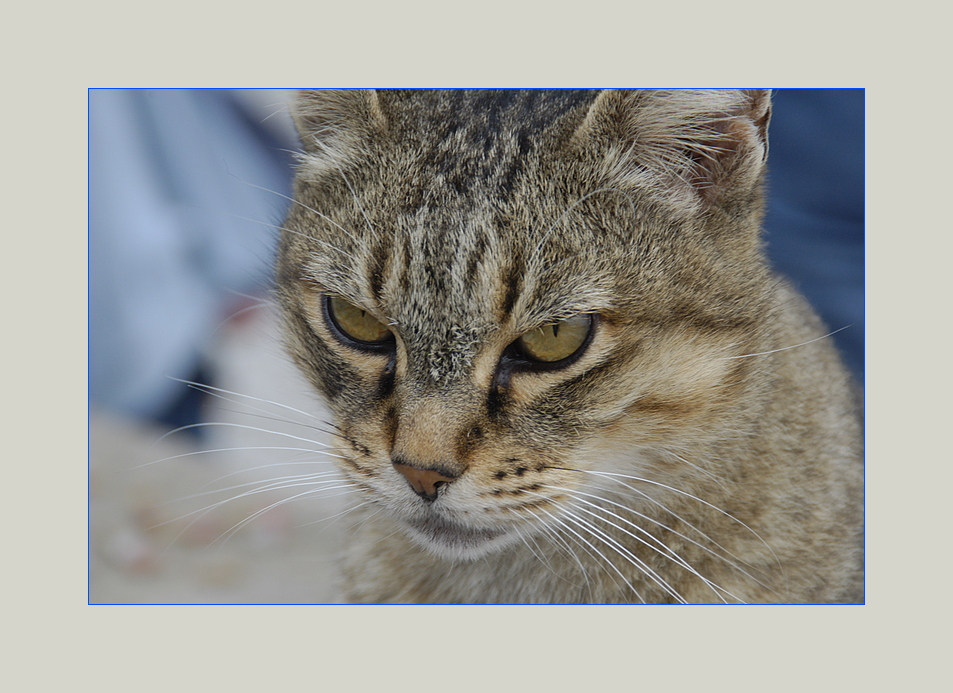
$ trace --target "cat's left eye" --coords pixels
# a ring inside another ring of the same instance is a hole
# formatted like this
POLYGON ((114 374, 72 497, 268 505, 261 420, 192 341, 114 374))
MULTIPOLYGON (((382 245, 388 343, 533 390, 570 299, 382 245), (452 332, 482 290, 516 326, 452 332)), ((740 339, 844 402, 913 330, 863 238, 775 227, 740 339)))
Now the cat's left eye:
POLYGON ((366 311, 336 296, 325 296, 325 306, 331 327, 351 343, 358 346, 375 347, 386 345, 393 341, 393 334, 389 328, 376 318, 366 311))
POLYGON ((523 356, 537 362, 554 363, 564 360, 580 352, 588 340, 592 327, 592 315, 584 314, 539 327, 521 336, 515 343, 523 356))

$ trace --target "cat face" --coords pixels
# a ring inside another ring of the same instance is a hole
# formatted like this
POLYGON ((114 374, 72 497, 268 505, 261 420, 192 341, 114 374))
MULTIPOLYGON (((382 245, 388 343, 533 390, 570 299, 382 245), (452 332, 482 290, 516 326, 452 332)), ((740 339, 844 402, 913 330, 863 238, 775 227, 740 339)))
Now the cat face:
POLYGON ((278 267, 278 287, 291 354, 333 411, 342 473, 422 546, 443 557, 470 559, 541 531, 600 474, 664 465, 663 455, 701 437, 737 433, 741 392, 751 390, 756 363, 736 356, 757 350, 769 282, 758 242, 766 96, 731 93, 642 94, 413 92, 409 94, 321 92, 302 96, 295 113, 306 151, 296 180, 296 202, 285 223, 278 267))

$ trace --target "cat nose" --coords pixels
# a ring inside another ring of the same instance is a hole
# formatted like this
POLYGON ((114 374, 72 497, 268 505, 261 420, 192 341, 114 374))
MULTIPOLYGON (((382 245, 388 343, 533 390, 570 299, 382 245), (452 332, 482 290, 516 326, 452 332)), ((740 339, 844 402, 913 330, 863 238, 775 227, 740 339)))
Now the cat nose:
POLYGON ((433 469, 426 469, 413 466, 402 461, 394 460, 392 463, 395 469, 405 477, 417 495, 428 502, 436 500, 439 489, 455 480, 456 476, 449 475, 433 469))

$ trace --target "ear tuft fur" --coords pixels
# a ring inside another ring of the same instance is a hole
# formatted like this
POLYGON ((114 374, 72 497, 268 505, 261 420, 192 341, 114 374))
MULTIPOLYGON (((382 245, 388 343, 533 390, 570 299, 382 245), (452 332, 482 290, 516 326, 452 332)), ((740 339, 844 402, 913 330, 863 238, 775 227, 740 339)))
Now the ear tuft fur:
POLYGON ((580 147, 595 147, 603 157, 603 171, 610 185, 647 189, 654 196, 687 213, 692 213, 724 201, 732 194, 752 191, 760 181, 767 153, 767 128, 770 117, 770 90, 606 90, 598 96, 573 138, 580 147))
POLYGON ((291 111, 304 151, 301 169, 316 178, 328 170, 345 167, 359 159, 365 152, 365 144, 385 128, 387 123, 375 90, 302 90, 292 104, 291 111))

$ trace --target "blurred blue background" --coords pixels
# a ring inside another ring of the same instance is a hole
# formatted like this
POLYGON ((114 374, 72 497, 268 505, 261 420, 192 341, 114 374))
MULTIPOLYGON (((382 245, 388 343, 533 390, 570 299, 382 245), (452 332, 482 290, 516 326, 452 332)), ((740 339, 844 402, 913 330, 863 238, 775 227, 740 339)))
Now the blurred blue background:
MULTIPOLYGON (((285 105, 290 92, 277 90, 89 90, 89 394, 90 406, 175 426, 198 420, 199 394, 169 377, 215 382, 204 354, 218 324, 248 302, 241 297, 266 295, 277 230, 289 203, 293 150, 297 146, 285 105)), ((864 381, 864 90, 776 90, 770 131, 769 188, 766 239, 772 263, 805 293, 832 331, 845 328, 833 337, 857 379, 864 381)))
POLYGON ((782 89, 775 92, 769 135, 768 207, 765 223, 765 236, 772 265, 795 283, 821 315, 830 330, 842 330, 833 337, 855 377, 863 384, 865 368, 865 93, 862 89, 782 89))

